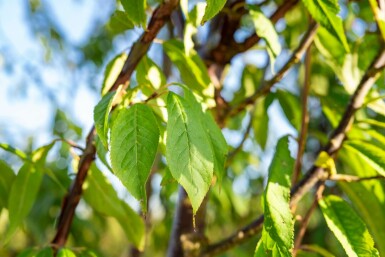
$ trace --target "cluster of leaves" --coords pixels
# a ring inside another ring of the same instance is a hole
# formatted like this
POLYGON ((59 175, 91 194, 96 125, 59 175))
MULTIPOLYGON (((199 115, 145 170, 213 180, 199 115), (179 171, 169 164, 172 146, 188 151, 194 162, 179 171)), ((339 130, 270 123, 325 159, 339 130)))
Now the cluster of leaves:
MULTIPOLYGON (((340 5, 336 0, 303 0, 285 15, 285 30, 277 32, 273 23, 265 14, 265 10, 276 6, 274 1, 265 1, 257 5, 247 5, 242 0, 240 8, 244 8, 244 21, 239 29, 251 30, 263 40, 274 73, 275 61, 304 31, 307 18, 302 14, 306 12, 321 26, 314 39, 314 47, 307 53, 313 57, 310 81, 304 81, 310 85, 309 103, 323 111, 311 112, 304 167, 313 164, 327 171, 331 180, 336 175, 356 178, 355 184, 348 181, 327 184, 323 198, 317 199, 319 207, 314 213, 314 221, 300 249, 294 249, 296 222, 290 200, 294 162, 290 149, 290 135, 277 140, 273 159, 270 165, 266 185, 263 191, 264 177, 256 171, 260 157, 268 153, 275 143, 272 114, 273 105, 281 107, 282 112, 275 110, 282 122, 288 121, 291 127, 298 132, 302 129, 301 87, 289 88, 284 81, 277 88, 260 91, 268 77, 262 68, 250 64, 244 65, 237 92, 233 93, 225 82, 215 86, 204 61, 196 49, 196 38, 204 25, 218 14, 231 15, 234 10, 228 8, 224 0, 208 0, 206 4, 184 0, 179 3, 185 23, 183 41, 171 38, 162 42, 163 52, 176 68, 174 72, 180 81, 170 81, 158 64, 146 54, 136 66, 128 88, 123 85, 113 91, 114 85, 130 56, 121 52, 106 65, 100 100, 94 110, 95 135, 94 142, 99 162, 90 164, 88 175, 83 186, 83 208, 91 210, 91 214, 77 213, 72 229, 73 245, 88 248, 60 248, 56 256, 111 256, 115 254, 98 246, 110 224, 107 217, 112 217, 135 248, 151 256, 163 255, 171 228, 175 206, 176 184, 186 191, 194 216, 202 207, 207 214, 208 225, 206 230, 211 239, 238 229, 239 219, 250 220, 263 212, 264 218, 261 240, 234 251, 241 256, 250 256, 255 248, 255 256, 291 256, 294 251, 298 251, 297 256, 331 256, 345 253, 349 256, 377 256, 385 254, 385 245, 382 241, 385 236, 385 208, 383 202, 385 186, 380 179, 364 179, 385 177, 385 126, 383 92, 383 75, 371 89, 362 108, 354 114, 356 119, 350 130, 344 132, 347 139, 335 160, 324 152, 317 155, 320 146, 328 143, 327 135, 340 125, 342 115, 362 78, 367 71, 374 58, 382 47, 383 24, 376 1, 342 4, 348 11, 343 20, 340 16, 340 5), (154 224, 146 241, 149 226, 143 216, 157 210, 147 202, 153 196, 159 198, 166 213, 154 224), (130 195, 137 199, 141 207, 140 215, 118 194, 111 177, 117 177, 130 195), (239 146, 228 146, 221 128, 229 140, 232 131, 244 138, 239 146), (154 192, 150 179, 160 173, 162 192, 154 192), (364 21, 369 30, 363 35, 357 35, 355 25, 356 20, 364 21), (372 33, 371 23, 378 24, 379 33, 372 33), (333 233, 342 247, 330 241, 333 233), (237 193, 240 180, 243 193, 237 193), (88 234, 96 234, 92 240, 87 240, 88 234), (227 103, 221 106, 218 99, 227 103), (230 111, 244 105, 236 112, 230 111), (209 205, 202 205, 206 198, 209 205), (376 15, 373 21, 372 10, 376 15)), ((7 244, 18 235, 16 230, 24 225, 28 234, 44 234, 33 244, 46 245, 54 231, 40 232, 53 225, 58 210, 44 223, 34 228, 33 219, 42 219, 43 211, 55 205, 60 210, 60 202, 70 184, 72 171, 76 170, 81 157, 74 153, 72 166, 67 164, 60 168, 47 161, 47 155, 58 141, 63 142, 57 156, 69 163, 69 139, 79 140, 82 130, 69 120, 62 111, 57 111, 54 132, 61 139, 32 151, 23 152, 6 144, 0 144, 1 148, 19 157, 23 163, 16 176, 9 163, 0 160, 0 209, 7 209, 9 221, 2 243, 7 244), (50 198, 46 195, 56 187, 60 187, 60 192, 50 198)), ((118 35, 136 27, 146 28, 147 10, 152 3, 142 0, 121 0, 121 8, 113 13, 107 24, 109 29, 118 35)), ((22 252, 19 256, 53 256, 51 247, 33 247, 22 252)), ((304 215, 314 195, 308 194, 296 210, 298 215, 304 215)), ((303 84, 301 65, 293 82, 303 84)))

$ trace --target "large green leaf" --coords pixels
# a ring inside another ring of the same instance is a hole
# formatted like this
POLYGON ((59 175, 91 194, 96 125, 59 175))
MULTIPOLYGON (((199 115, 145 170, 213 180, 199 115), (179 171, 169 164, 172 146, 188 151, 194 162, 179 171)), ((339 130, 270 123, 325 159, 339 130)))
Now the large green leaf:
POLYGON ((271 64, 273 65, 276 57, 280 54, 281 50, 281 46, 279 42, 279 38, 274 26, 270 20, 260 11, 256 9, 252 8, 251 7, 253 6, 250 6, 251 10, 250 9, 250 14, 252 18, 255 27, 256 33, 259 37, 263 38, 266 42, 267 47, 269 54, 271 58, 271 64))
POLYGON ((385 176, 385 151, 377 146, 364 141, 356 141, 350 140, 345 143, 345 147, 351 148, 354 151, 362 158, 380 174, 384 176, 385 176))
POLYGON ((342 245, 349 257, 364 256, 380 256, 376 248, 374 248, 374 242, 367 229, 365 224, 362 220, 350 206, 349 204, 339 197, 331 195, 320 200, 319 204, 328 226, 342 245))
POLYGON ((113 13, 108 23, 108 29, 114 34, 119 34, 124 32, 127 30, 134 28, 134 25, 125 12, 118 10, 113 13))
POLYGON ((144 236, 145 226, 143 221, 140 216, 136 213, 124 202, 119 198, 111 183, 94 164, 92 164, 85 184, 83 196, 87 203, 95 210, 101 214, 114 217, 118 220, 126 234, 127 238, 139 249, 143 249, 144 245, 144 236))
POLYGON ((135 25, 145 27, 146 23, 146 12, 145 14, 146 6, 146 0, 120 0, 124 9, 128 16, 128 17, 135 25))
POLYGON ((41 171, 37 170, 33 164, 25 163, 21 168, 18 173, 13 183, 10 193, 8 201, 9 221, 9 227, 4 240, 8 241, 15 232, 18 227, 30 211, 36 199, 37 194, 42 180, 43 174, 41 171))
POLYGON ((114 97, 116 93, 114 90, 114 92, 110 92, 103 96, 99 103, 95 106, 93 114, 94 118, 95 128, 98 135, 105 148, 108 148, 108 131, 109 125, 108 127, 109 114, 111 110, 114 98, 114 97))
POLYGON ((222 10, 222 9, 226 3, 226 0, 207 0, 207 4, 204 15, 202 20, 202 24, 211 19, 222 10))
POLYGON ((125 52, 114 57, 107 65, 105 69, 104 76, 104 78, 101 91, 102 96, 103 96, 108 93, 111 88, 118 77, 124 65, 126 58, 127 60, 127 55, 125 52))
POLYGON ((188 103, 185 99, 171 92, 170 92, 167 99, 167 107, 169 118, 167 126, 166 158, 172 175, 185 189, 191 201, 194 213, 196 213, 206 194, 211 184, 214 168, 214 156, 210 140, 203 125, 199 122, 201 113, 195 108, 188 103))
POLYGON ((111 163, 114 172, 131 194, 141 202, 142 208, 145 212, 147 207, 146 184, 157 150, 159 139, 159 131, 156 119, 151 109, 147 105, 141 104, 136 104, 128 109, 121 110, 113 123, 111 130, 111 141, 110 145, 111 151, 111 163))
POLYGON ((1 160, 0 161, 0 212, 2 208, 6 208, 8 205, 8 199, 11 188, 11 187, 16 176, 12 169, 8 166, 8 164, 1 160))
MULTIPOLYGON (((339 182, 338 185, 344 191, 355 206, 360 215, 364 220, 370 231, 376 243, 381 256, 385 255, 385 246, 382 242, 385 237, 385 221, 383 218, 385 215, 385 207, 384 203, 385 187, 382 182, 382 181, 373 179, 372 180, 368 180, 357 183, 339 182)), ((378 174, 375 169, 370 166, 367 161, 359 156, 359 153, 351 147, 346 147, 345 143, 343 147, 340 151, 338 156, 343 165, 340 171, 347 174, 362 177, 376 176, 378 174)))
POLYGON ((290 251, 293 247, 294 229, 294 223, 289 204, 290 200, 290 196, 291 176, 294 164, 294 160, 291 158, 289 148, 288 150, 289 137, 287 136, 279 140, 276 148, 276 152, 269 168, 269 177, 263 200, 265 217, 264 221, 262 237, 263 243, 265 250, 270 251, 274 254, 278 254, 278 256, 291 256, 290 251))
POLYGON ((302 0, 310 13, 314 19, 318 22, 337 38, 344 47, 347 52, 349 52, 349 48, 346 37, 345 35, 341 18, 338 16, 339 12, 339 7, 338 0, 302 0))
POLYGON ((225 172, 225 164, 228 152, 228 146, 226 141, 223 135, 221 130, 215 122, 214 119, 208 110, 205 112, 202 111, 202 107, 200 103, 199 103, 194 95, 190 90, 185 87, 184 94, 185 94, 185 98, 188 104, 199 114, 200 120, 195 121, 201 123, 205 129, 209 139, 214 156, 214 173, 217 177, 220 184, 225 172))

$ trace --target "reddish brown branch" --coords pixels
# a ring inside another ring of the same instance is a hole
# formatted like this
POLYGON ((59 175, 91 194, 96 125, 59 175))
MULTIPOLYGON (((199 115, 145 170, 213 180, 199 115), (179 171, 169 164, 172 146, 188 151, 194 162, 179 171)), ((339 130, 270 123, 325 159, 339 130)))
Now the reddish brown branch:
MULTIPOLYGON (((345 110, 344 114, 337 127, 331 136, 327 145, 323 150, 327 152, 331 156, 335 157, 336 153, 341 147, 354 118, 354 115, 358 109, 362 107, 364 99, 373 84, 374 84, 380 73, 385 66, 385 49, 384 47, 372 63, 361 80, 357 88, 352 96, 349 104, 345 110)), ((210 245, 202 251, 201 256, 207 257, 214 256, 234 247, 244 242, 258 233, 262 227, 264 217, 263 215, 247 226, 239 230, 231 236, 216 243, 210 245)), ((308 192, 320 181, 327 179, 328 176, 322 167, 313 166, 299 183, 292 188, 291 193, 291 205, 296 205, 303 195, 308 192)))
MULTIPOLYGON (((86 146, 85 150, 78 164, 78 171, 74 182, 67 196, 64 198, 58 223, 57 231, 52 243, 54 250, 56 250, 64 246, 67 240, 76 208, 80 200, 82 192, 82 187, 87 175, 89 168, 94 160, 96 152, 94 141, 95 128, 93 127, 87 137, 86 146)), ((177 6, 179 1, 177 0, 170 0, 159 6, 154 12, 150 21, 147 29, 136 43, 132 47, 123 68, 114 84, 110 90, 113 91, 117 89, 119 85, 123 84, 126 88, 129 84, 129 80, 138 63, 148 50, 150 45, 160 30, 169 19, 172 12, 177 6)))

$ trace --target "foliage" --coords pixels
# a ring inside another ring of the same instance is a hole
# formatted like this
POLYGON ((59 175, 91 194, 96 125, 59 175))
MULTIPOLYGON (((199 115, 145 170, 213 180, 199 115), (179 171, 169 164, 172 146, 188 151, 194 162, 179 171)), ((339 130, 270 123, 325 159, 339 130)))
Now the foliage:
MULTIPOLYGON (((376 1, 297 0, 256 2, 213 0, 202 1, 174 0, 163 1, 121 0, 116 3, 108 17, 82 47, 71 45, 51 21, 51 36, 47 36, 47 26, 33 28, 47 50, 65 56, 68 49, 79 51, 83 59, 76 64, 79 71, 101 74, 100 87, 91 90, 100 98, 93 111, 94 125, 88 135, 65 107, 53 110, 51 141, 40 147, 18 145, 0 135, 0 210, 1 256, 67 257, 78 256, 193 256, 342 256, 385 256, 385 183, 385 158, 384 77, 382 73, 385 63, 383 9, 376 1), (130 46, 124 52, 117 42, 130 46), (54 44, 63 45, 60 51, 54 44), (260 239, 252 239, 261 232, 260 239)), ((48 17, 43 2, 29 0, 30 20, 48 17)))

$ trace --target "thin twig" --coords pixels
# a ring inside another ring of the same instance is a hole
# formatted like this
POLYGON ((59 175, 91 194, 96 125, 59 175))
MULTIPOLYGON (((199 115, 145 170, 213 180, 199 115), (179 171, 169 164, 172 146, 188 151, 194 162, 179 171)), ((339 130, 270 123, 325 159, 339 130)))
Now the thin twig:
POLYGON ((254 104, 259 97, 267 95, 275 84, 280 81, 290 68, 295 64, 299 62, 306 51, 313 41, 318 27, 318 23, 312 22, 310 25, 308 30, 303 37, 299 45, 290 58, 280 70, 275 74, 273 78, 264 82, 263 84, 254 94, 247 98, 239 104, 233 107, 229 112, 229 116, 234 116, 242 111, 249 105, 254 104))
MULTIPOLYGON (((94 143, 95 128, 93 127, 88 134, 86 142, 86 147, 83 154, 80 159, 78 167, 78 171, 74 182, 68 194, 63 200, 61 211, 59 218, 56 234, 52 242, 52 245, 55 252, 60 248, 64 246, 67 240, 76 208, 80 200, 82 192, 82 187, 87 175, 88 170, 95 158, 96 150, 94 143)), ((178 5, 179 0, 170 0, 160 5, 154 12, 151 18, 148 26, 146 30, 131 49, 123 67, 118 77, 110 90, 111 91, 117 90, 120 85, 124 85, 124 88, 128 88, 129 80, 138 63, 148 50, 150 45, 159 31, 169 19, 172 12, 178 5)))
POLYGON ((292 255, 295 257, 301 245, 304 236, 311 217, 311 216, 318 205, 319 198, 320 200, 325 187, 323 184, 322 186, 320 186, 315 194, 315 196, 313 202, 311 206, 305 215, 305 216, 301 221, 300 228, 297 234, 295 241, 293 250, 292 255))
POLYGON ((385 179, 385 176, 380 175, 365 177, 360 177, 352 175, 342 174, 334 174, 329 177, 328 180, 333 181, 349 182, 359 182, 369 180, 381 179, 385 179))
POLYGON ((305 61, 305 68, 304 85, 303 90, 301 95, 302 109, 302 113, 300 133, 298 141, 298 148, 293 175, 292 182, 293 185, 297 183, 301 171, 302 163, 302 159, 305 149, 307 134, 309 120, 308 105, 308 99, 310 87, 311 60, 311 48, 310 45, 306 52, 305 61))
POLYGON ((81 150, 83 153, 85 150, 86 149, 82 147, 77 144, 71 140, 68 140, 63 138, 60 138, 55 140, 56 141, 60 141, 65 143, 71 147, 74 148, 81 150))
MULTIPOLYGON (((323 150, 334 157, 340 148, 353 121, 355 112, 361 108, 365 97, 372 86, 378 77, 385 63, 385 49, 384 47, 372 63, 361 80, 356 90, 352 96, 349 103, 339 124, 331 136, 327 145, 323 150)), ((262 215, 248 225, 242 228, 232 235, 216 243, 210 245, 202 251, 200 257, 207 257, 214 256, 234 247, 246 241, 255 235, 260 232, 263 222, 265 216, 262 215)), ((296 205, 301 198, 320 181, 327 179, 327 175, 322 167, 313 166, 306 174, 299 183, 294 186, 291 191, 291 204, 296 205)))

